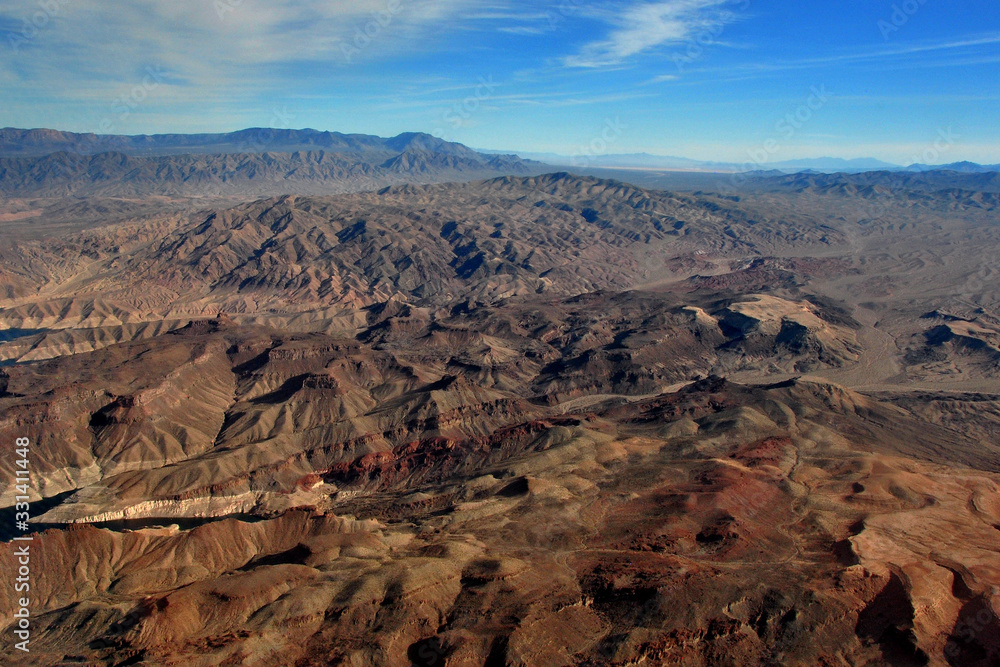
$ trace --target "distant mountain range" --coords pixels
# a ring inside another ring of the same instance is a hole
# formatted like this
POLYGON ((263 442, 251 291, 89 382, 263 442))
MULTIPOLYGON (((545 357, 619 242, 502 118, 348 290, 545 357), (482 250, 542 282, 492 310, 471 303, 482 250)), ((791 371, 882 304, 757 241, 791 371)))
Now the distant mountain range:
POLYGON ((46 130, 6 129, 0 130, 0 196, 19 197, 103 196, 107 197, 180 196, 263 197, 278 194, 330 194, 377 189, 394 184, 477 180, 504 175, 526 175, 551 170, 546 166, 509 155, 485 155, 458 144, 420 133, 406 133, 390 138, 367 135, 299 130, 250 129, 226 134, 102 136, 46 130))
MULTIPOLYGON (((912 171, 947 170, 971 173, 979 173, 1000 171, 1000 165, 980 165, 969 161, 943 165, 914 164, 906 167, 871 158, 848 159, 828 157, 799 159, 761 164, 703 161, 680 157, 656 155, 645 153, 569 156, 552 153, 517 152, 521 157, 556 165, 584 168, 602 168, 683 170, 717 172, 745 172, 752 166, 754 171, 773 171, 787 173, 810 171, 825 173, 857 173, 882 170, 895 171, 912 171)), ((481 149, 483 153, 495 152, 481 149)))
POLYGON ((784 170, 812 170, 826 172, 855 172, 901 168, 897 165, 871 158, 848 159, 825 157, 813 159, 800 159, 764 164, 765 168, 784 170))
MULTIPOLYGON (((619 169, 625 180, 656 175, 656 171, 701 173, 707 176, 746 171, 746 165, 703 161, 645 153, 593 156, 581 158, 539 153, 513 154, 476 150, 423 133, 404 133, 391 138, 325 131, 254 128, 221 134, 95 135, 51 130, 0 128, 0 197, 114 197, 137 198, 156 195, 179 197, 264 197, 282 194, 320 195, 372 190, 405 183, 421 184, 468 181, 507 175, 533 175, 560 170, 551 165, 567 166, 577 172, 619 169)), ((868 173, 901 174, 934 170, 963 174, 984 174, 1000 171, 1000 166, 962 162, 936 167, 925 165, 898 166, 872 159, 849 160, 825 157, 764 164, 751 178, 778 177, 790 174, 868 173)))
POLYGON ((823 192, 835 191, 850 195, 884 194, 894 191, 915 191, 933 193, 940 198, 946 196, 947 191, 969 193, 1000 193, 1000 171, 976 171, 945 168, 922 171, 874 171, 854 174, 805 172, 786 174, 771 171, 755 173, 745 181, 749 186, 766 189, 823 192))
POLYGON ((319 131, 310 129, 298 130, 252 128, 228 133, 210 134, 109 135, 82 134, 48 129, 28 129, 2 128, 0 132, 0 156, 41 156, 63 151, 88 155, 111 152, 133 155, 156 156, 184 154, 289 153, 304 151, 375 154, 386 158, 409 151, 421 151, 447 154, 476 159, 482 156, 462 144, 445 141, 428 134, 411 132, 388 138, 371 135, 319 131))
POLYGON ((905 170, 918 172, 927 171, 952 171, 968 173, 977 173, 1000 172, 1000 164, 984 165, 967 161, 963 161, 944 165, 936 165, 917 164, 911 165, 905 170))

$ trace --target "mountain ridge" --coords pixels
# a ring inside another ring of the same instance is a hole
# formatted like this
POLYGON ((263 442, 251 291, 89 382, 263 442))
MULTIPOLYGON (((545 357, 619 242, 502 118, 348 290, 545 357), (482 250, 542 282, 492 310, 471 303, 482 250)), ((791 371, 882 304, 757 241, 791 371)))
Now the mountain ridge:
MULTIPOLYGON (((62 151, 42 156, 0 157, 0 193, 8 197, 53 197, 76 196, 128 197, 163 196, 237 196, 256 198, 285 194, 332 194, 375 189, 404 182, 425 183, 472 180, 508 174, 523 175, 543 171, 542 165, 521 160, 515 156, 484 156, 470 150, 443 152, 410 147, 401 152, 340 153, 321 150, 281 152, 157 155, 133 155, 121 152, 108 152, 89 155, 62 151)), ((396 146, 412 146, 412 141, 398 141, 396 146)))
POLYGON ((63 151, 87 154, 118 152, 134 155, 159 156, 185 154, 217 154, 312 151, 383 154, 385 159, 409 151, 427 151, 469 158, 486 155, 519 155, 523 160, 575 167, 609 167, 645 169, 746 171, 751 163, 755 169, 793 171, 812 170, 828 173, 846 172, 855 173, 881 170, 917 172, 935 170, 949 170, 976 173, 1000 171, 1000 164, 982 164, 966 161, 938 165, 920 164, 900 165, 873 158, 843 158, 827 156, 760 163, 703 160, 644 152, 571 155, 542 152, 484 149, 475 149, 422 132, 404 132, 392 137, 311 129, 251 128, 221 133, 172 133, 129 135, 99 135, 92 133, 78 133, 45 128, 28 129, 7 127, 0 129, 0 157, 35 157, 63 151))
MULTIPOLYGON (((589 154, 571 155, 544 152, 516 151, 521 157, 544 162, 554 165, 587 168, 650 169, 738 172, 773 171, 791 172, 814 171, 825 173, 860 173, 883 170, 905 172, 948 170, 978 173, 1000 171, 1000 164, 980 164, 967 161, 939 165, 913 164, 905 166, 873 158, 857 158, 849 159, 826 156, 770 162, 736 162, 701 160, 670 155, 659 155, 646 152, 593 155, 589 154)), ((485 149, 477 149, 483 153, 502 152, 485 149)))
POLYGON ((170 155, 187 153, 210 154, 269 152, 293 152, 303 150, 322 150, 345 153, 400 153, 413 149, 427 150, 470 157, 476 153, 464 145, 443 140, 426 133, 408 132, 387 138, 372 135, 303 129, 249 128, 226 133, 130 135, 99 135, 92 133, 76 133, 44 128, 24 129, 7 127, 0 129, 0 156, 39 156, 63 151, 85 154, 116 152, 137 155, 170 155))

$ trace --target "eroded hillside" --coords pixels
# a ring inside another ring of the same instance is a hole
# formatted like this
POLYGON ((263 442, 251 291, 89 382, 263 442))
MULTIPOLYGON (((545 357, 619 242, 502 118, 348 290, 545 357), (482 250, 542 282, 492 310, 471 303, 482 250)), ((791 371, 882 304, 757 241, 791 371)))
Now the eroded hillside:
MULTIPOLYGON (((162 213, 120 202, 80 202, 80 211, 106 205, 123 219, 51 237, 24 235, 4 247, 0 310, 0 439, 32 438, 39 604, 29 664, 487 665, 788 664, 992 665, 1000 655, 1000 471, 995 222, 990 196, 935 197, 922 186, 903 192, 858 191, 853 182, 784 183, 740 195, 651 191, 612 181, 556 174, 329 196, 292 195, 193 211, 187 204, 162 213)), ((0 618, 13 614, 7 563, 0 572, 0 618)), ((0 459, 0 487, 14 479, 10 459, 0 459)), ((26 200, 9 205, 11 217, 36 209, 26 200)))

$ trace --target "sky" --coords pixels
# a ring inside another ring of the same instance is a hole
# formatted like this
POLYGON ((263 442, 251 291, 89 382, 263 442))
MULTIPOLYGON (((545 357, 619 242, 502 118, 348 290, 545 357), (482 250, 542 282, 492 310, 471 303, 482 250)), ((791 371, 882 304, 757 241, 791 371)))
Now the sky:
POLYGON ((872 157, 899 164, 969 161, 1000 164, 1000 4, 993 0, 692 0, 588 2, 581 0, 141 0, 5 0, 0 7, 0 126, 121 134, 220 132, 252 127, 304 128, 391 136, 417 130, 482 149, 588 155, 646 152, 705 160, 758 163, 824 156, 848 158, 872 157))

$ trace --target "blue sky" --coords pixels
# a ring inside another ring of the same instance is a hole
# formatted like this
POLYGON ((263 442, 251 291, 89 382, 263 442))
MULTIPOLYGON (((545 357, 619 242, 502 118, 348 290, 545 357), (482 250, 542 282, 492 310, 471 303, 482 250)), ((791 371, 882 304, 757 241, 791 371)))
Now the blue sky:
POLYGON ((775 161, 816 156, 873 157, 907 164, 935 149, 941 163, 959 160, 1000 163, 1000 8, 995 0, 843 0, 823 3, 786 0, 551 1, 499 0, 301 0, 295 3, 278 0, 5 0, 0 15, 0 126, 40 127, 109 133, 212 132, 255 126, 310 128, 389 135, 422 130, 479 148, 576 154, 645 152, 721 161, 775 161))

